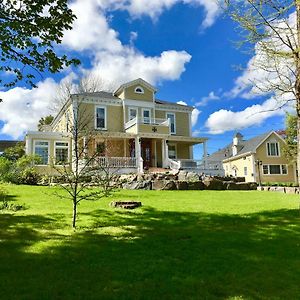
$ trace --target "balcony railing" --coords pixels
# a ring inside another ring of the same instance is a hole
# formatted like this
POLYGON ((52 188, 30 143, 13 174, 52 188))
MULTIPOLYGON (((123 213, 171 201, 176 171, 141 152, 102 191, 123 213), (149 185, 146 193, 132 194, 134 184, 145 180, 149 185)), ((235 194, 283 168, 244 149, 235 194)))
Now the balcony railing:
POLYGON ((125 124, 125 129, 127 129, 137 124, 144 124, 154 126, 160 126, 158 125, 165 126, 169 126, 170 122, 169 119, 152 118, 142 117, 144 118, 139 117, 135 117, 135 118, 129 121, 125 124))

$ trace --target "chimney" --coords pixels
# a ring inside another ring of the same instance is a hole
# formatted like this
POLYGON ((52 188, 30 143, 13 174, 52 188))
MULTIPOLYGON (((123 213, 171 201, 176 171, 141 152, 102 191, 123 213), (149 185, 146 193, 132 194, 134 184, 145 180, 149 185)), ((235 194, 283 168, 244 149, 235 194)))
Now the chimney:
POLYGON ((243 139, 243 135, 239 132, 235 134, 233 138, 232 150, 232 154, 233 156, 237 155, 238 152, 241 148, 241 143, 243 139))

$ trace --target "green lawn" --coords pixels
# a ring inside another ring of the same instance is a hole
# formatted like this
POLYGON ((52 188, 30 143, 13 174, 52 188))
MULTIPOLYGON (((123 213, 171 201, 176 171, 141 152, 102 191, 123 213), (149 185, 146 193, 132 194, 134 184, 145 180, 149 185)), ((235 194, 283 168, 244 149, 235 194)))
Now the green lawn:
POLYGON ((300 218, 297 196, 270 192, 210 191, 121 191, 115 194, 113 198, 79 204, 78 230, 74 231, 70 227, 72 212, 71 202, 58 199, 53 195, 55 188, 20 186, 7 186, 11 201, 26 204, 26 210, 15 212, 0 212, 0 299, 160 299, 300 299, 300 218), (131 211, 110 208, 108 204, 113 199, 142 201, 144 207, 131 211))

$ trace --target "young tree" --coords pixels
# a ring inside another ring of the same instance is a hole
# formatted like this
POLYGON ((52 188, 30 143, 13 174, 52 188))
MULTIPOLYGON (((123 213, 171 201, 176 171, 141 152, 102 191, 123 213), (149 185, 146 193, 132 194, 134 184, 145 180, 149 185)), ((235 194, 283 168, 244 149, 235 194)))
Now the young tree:
POLYGON ((15 85, 18 81, 23 80, 31 86, 35 86, 34 81, 37 74, 40 74, 46 70, 55 73, 72 64, 79 65, 79 59, 70 59, 65 55, 60 56, 54 52, 54 45, 61 43, 64 31, 72 29, 72 24, 76 17, 68 7, 67 0, 46 0, 42 1, 38 0, 18 0, 14 1, 8 0, 0 1, 0 62, 0 86, 11 87, 15 85), (2 76, 5 72, 9 76, 2 76), (3 81, 5 77, 8 81, 3 81))
MULTIPOLYGON (((264 94, 271 94, 277 101, 278 105, 275 109, 283 108, 287 103, 293 103, 296 109, 297 121, 297 161, 298 169, 300 166, 300 65, 300 0, 247 0, 243 1, 225 0, 225 7, 229 15, 239 24, 243 37, 241 45, 255 45, 251 48, 256 52, 256 57, 252 61, 252 68, 256 69, 257 73, 264 76, 257 76, 252 82, 253 91, 264 94)), ((300 177, 297 178, 300 182, 300 177)))
POLYGON ((18 142, 14 147, 10 147, 5 149, 2 156, 8 159, 9 160, 13 161, 17 161, 17 160, 25 155, 25 146, 23 142, 18 142))
MULTIPOLYGON (((117 181, 118 177, 116 170, 113 166, 112 161, 106 157, 99 157, 104 154, 99 152, 107 151, 107 149, 101 150, 95 148, 94 141, 94 133, 92 124, 94 116, 89 111, 85 103, 77 97, 72 97, 73 111, 73 116, 70 121, 66 135, 72 140, 72 154, 69 161, 58 161, 57 156, 54 165, 55 169, 63 179, 63 183, 59 183, 59 187, 66 192, 66 198, 72 200, 73 208, 72 227, 75 229, 79 202, 86 200, 96 200, 110 195, 112 191, 118 187, 117 181), (92 176, 97 187, 90 187, 91 178, 92 176)), ((102 133, 97 133, 98 137, 102 133)), ((58 194, 59 198, 62 196, 58 194)))
POLYGON ((49 109, 54 113, 58 113, 64 105, 70 98, 72 94, 91 93, 99 92, 104 90, 107 92, 112 92, 116 87, 116 85, 100 76, 93 73, 86 73, 84 77, 78 78, 70 78, 66 80, 62 81, 57 90, 56 95, 51 102, 49 109))

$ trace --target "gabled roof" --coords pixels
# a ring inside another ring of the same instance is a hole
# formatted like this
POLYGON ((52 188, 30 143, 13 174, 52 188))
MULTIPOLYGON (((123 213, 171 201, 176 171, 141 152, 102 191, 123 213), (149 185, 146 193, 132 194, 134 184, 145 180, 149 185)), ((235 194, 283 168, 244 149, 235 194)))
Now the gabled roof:
POLYGON ((117 95, 121 93, 124 89, 133 85, 140 84, 145 86, 149 89, 155 93, 157 90, 156 88, 141 78, 138 78, 138 79, 122 84, 121 86, 114 91, 113 95, 117 95))
POLYGON ((283 138, 274 131, 270 131, 270 132, 265 133, 248 140, 243 140, 239 142, 237 155, 233 156, 232 149, 233 144, 231 143, 226 146, 223 148, 213 153, 208 157, 208 161, 217 161, 230 160, 234 159, 238 157, 242 157, 248 154, 254 153, 259 146, 272 134, 274 134, 283 140, 283 138))

